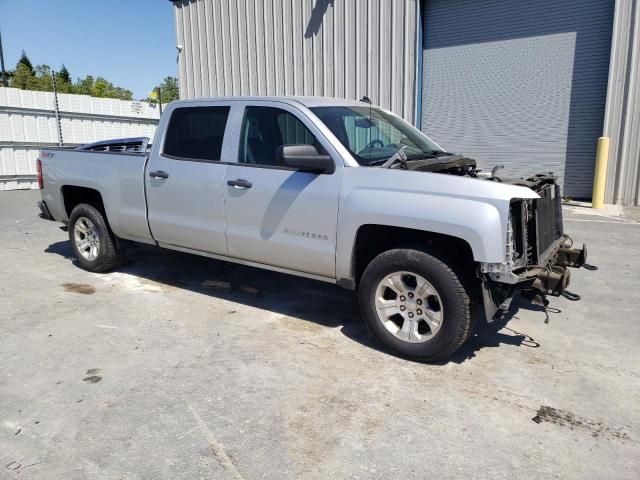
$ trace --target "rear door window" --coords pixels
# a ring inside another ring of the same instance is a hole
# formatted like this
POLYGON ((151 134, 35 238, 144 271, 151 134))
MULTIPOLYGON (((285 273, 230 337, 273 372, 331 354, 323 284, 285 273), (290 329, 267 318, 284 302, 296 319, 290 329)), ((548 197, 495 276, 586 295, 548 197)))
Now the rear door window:
POLYGON ((226 106, 205 106, 203 107, 184 107, 175 109, 172 113, 165 137, 163 152, 164 155, 180 159, 207 162, 220 161, 224 134, 230 108, 226 106))

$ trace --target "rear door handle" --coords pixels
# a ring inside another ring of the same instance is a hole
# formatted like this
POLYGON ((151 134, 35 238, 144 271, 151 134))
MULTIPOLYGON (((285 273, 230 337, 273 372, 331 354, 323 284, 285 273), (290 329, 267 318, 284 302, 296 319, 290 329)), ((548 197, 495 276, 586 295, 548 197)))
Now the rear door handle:
POLYGON ((167 172, 160 170, 158 171, 149 172, 149 176, 153 178, 158 178, 165 179, 169 177, 169 175, 167 172))
POLYGON ((226 184, 235 188, 242 189, 250 188, 252 187, 252 183, 244 179, 238 179, 234 180, 228 180, 226 184))

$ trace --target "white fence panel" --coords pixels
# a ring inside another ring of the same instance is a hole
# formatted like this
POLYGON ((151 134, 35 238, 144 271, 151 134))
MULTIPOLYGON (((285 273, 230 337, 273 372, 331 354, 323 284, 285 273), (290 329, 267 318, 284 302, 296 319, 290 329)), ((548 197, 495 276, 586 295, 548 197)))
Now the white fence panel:
POLYGON ((37 182, 32 172, 36 172, 36 164, 39 148, 2 146, 0 149, 0 172, 17 172, 4 177, 0 176, 0 190, 29 189, 37 188, 37 182))
MULTIPOLYGON (((24 91, 19 89, 0 87, 0 190, 27 188, 37 188, 36 175, 36 160, 39 149, 58 145, 58 132, 54 109, 54 95, 50 92, 24 91)), ((68 147, 107 139, 145 136, 153 138, 159 117, 159 107, 142 102, 128 101, 90 97, 83 95, 59 94, 58 99, 63 144, 68 147)))

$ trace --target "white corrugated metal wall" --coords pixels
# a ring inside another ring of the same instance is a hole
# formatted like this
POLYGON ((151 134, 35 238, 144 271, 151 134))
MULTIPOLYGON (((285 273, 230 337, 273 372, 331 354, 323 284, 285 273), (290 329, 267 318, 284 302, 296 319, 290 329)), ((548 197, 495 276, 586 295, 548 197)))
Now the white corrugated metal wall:
POLYGON ((604 126, 604 135, 611 138, 605 197, 605 202, 627 205, 640 205, 640 2, 636 0, 617 0, 615 9, 609 80, 604 126))
MULTIPOLYGON (((48 146, 58 146, 58 132, 54 110, 54 95, 49 92, 25 91, 17 89, 2 87, 0 91, 0 191, 21 188, 36 188, 35 176, 36 170, 35 165, 39 149, 48 146)), ((58 97, 62 135, 64 145, 71 146, 113 138, 144 136, 153 137, 159 116, 159 109, 144 102, 135 102, 91 97, 83 95, 59 94, 58 97)))
POLYGON ((416 60, 416 20, 418 13, 418 0, 180 0, 174 2, 177 44, 181 51, 179 55, 180 98, 214 97, 238 95, 306 95, 340 97, 358 99, 366 94, 375 103, 390 109, 410 121, 414 120, 416 60))

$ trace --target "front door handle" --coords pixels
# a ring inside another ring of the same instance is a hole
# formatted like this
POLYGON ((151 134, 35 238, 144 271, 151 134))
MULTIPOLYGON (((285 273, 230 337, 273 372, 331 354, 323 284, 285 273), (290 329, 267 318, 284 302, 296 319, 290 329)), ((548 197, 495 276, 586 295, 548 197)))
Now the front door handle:
POLYGON ((252 183, 244 179, 238 179, 234 180, 228 180, 226 184, 235 188, 242 189, 250 188, 252 187, 252 183))
POLYGON ((153 178, 158 178, 165 179, 169 177, 169 175, 167 172, 160 170, 157 171, 149 172, 149 176, 153 178))

